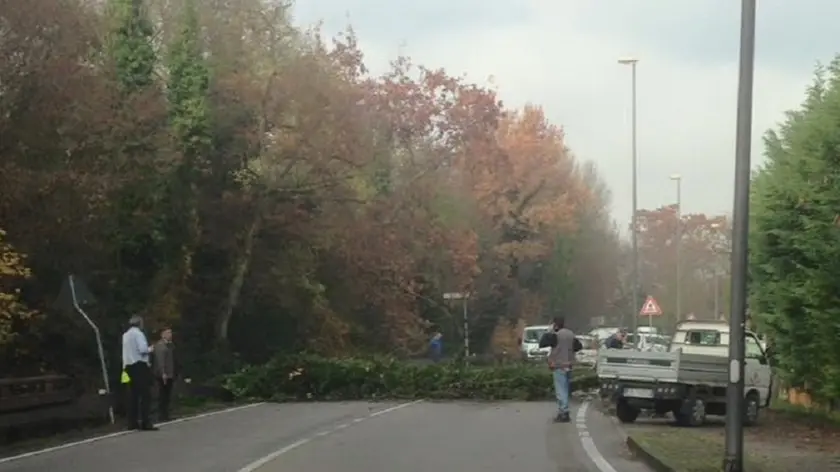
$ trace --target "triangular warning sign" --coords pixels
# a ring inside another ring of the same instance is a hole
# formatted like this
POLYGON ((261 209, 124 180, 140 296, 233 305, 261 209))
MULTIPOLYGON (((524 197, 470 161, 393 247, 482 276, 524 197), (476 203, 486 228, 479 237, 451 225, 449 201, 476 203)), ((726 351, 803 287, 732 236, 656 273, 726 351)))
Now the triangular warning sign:
POLYGON ((640 315, 649 316, 657 316, 663 314, 657 302, 652 296, 648 296, 646 299, 640 312, 640 315))

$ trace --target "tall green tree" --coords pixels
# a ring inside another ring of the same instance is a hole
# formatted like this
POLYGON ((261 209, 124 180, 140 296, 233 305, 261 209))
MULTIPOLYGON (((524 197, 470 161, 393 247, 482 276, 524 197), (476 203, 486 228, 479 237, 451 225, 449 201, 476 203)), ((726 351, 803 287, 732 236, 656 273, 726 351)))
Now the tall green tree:
POLYGON ((150 20, 143 0, 109 0, 110 19, 112 23, 108 44, 108 54, 114 63, 119 83, 125 92, 131 93, 151 86, 154 82, 154 70, 157 63, 157 55, 154 48, 153 41, 155 30, 150 20))
POLYGON ((149 295, 153 290, 152 282, 165 264, 167 258, 166 249, 173 237, 164 215, 165 202, 163 198, 167 183, 160 177, 168 174, 174 156, 169 150, 163 133, 165 121, 162 93, 156 79, 156 71, 159 61, 154 42, 155 31, 144 0, 110 0, 108 7, 109 30, 106 48, 107 62, 111 67, 116 88, 121 97, 121 106, 115 113, 115 121, 126 123, 115 140, 118 144, 113 160, 113 173, 121 183, 111 196, 113 215, 110 231, 116 269, 109 293, 112 302, 118 309, 115 315, 124 316, 128 313, 148 309, 151 302, 149 295))
POLYGON ((192 266, 192 260, 200 233, 200 220, 197 207, 197 188, 206 155, 212 144, 209 98, 209 71, 203 55, 197 6, 194 0, 185 0, 182 5, 177 34, 168 48, 166 59, 168 78, 166 88, 169 128, 174 141, 174 145, 181 159, 167 183, 165 196, 166 204, 166 226, 170 229, 166 265, 156 281, 158 296, 158 310, 167 313, 167 318, 177 318, 181 310, 181 303, 192 266))
POLYGON ((768 331, 774 342, 780 368, 794 385, 804 386, 818 398, 827 399, 840 396, 840 346, 835 342, 840 334, 840 246, 839 210, 840 204, 840 67, 840 56, 825 69, 819 68, 803 103, 798 110, 791 111, 779 130, 767 132, 765 141, 768 163, 754 176, 750 249, 751 309, 760 325, 768 331))

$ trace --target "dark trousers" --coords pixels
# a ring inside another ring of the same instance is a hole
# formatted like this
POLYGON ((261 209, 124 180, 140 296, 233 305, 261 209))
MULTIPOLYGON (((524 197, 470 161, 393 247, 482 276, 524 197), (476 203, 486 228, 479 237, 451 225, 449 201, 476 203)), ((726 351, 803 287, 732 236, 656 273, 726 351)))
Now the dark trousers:
POLYGON ((174 381, 172 378, 164 380, 161 376, 156 378, 158 389, 158 419, 161 421, 168 421, 170 418, 170 407, 171 397, 174 381))
POLYGON ((127 410, 128 427, 133 429, 138 428, 145 428, 153 426, 150 418, 151 402, 151 390, 152 376, 150 366, 144 362, 139 362, 126 366, 126 372, 130 378, 129 389, 129 402, 127 410))

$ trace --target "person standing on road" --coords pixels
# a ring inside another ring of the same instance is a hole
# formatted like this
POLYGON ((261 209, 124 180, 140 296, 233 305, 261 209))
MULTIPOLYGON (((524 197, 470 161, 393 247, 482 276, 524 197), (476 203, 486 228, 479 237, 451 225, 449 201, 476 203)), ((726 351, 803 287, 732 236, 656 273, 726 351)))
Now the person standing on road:
POLYGON ((161 332, 161 337, 154 347, 154 356, 153 369, 158 389, 158 418, 161 422, 170 420, 170 409, 171 397, 175 376, 175 369, 174 346, 172 342, 172 332, 171 328, 164 328, 161 332))
POLYGON ((152 378, 149 355, 155 350, 148 345, 147 339, 142 330, 143 320, 141 316, 135 315, 130 318, 129 322, 130 328, 122 335, 122 355, 123 367, 129 378, 129 404, 127 409, 128 429, 135 430, 139 429, 149 431, 158 430, 151 422, 150 415, 151 388, 152 378))
POLYGON ((547 333, 551 339, 546 343, 551 346, 551 350, 547 357, 549 367, 552 371, 556 396, 558 405, 558 412, 555 418, 555 422, 570 422, 569 404, 570 398, 572 369, 575 358, 575 353, 581 349, 582 345, 571 330, 565 327, 565 320, 561 317, 555 317, 553 321, 553 333, 547 333))

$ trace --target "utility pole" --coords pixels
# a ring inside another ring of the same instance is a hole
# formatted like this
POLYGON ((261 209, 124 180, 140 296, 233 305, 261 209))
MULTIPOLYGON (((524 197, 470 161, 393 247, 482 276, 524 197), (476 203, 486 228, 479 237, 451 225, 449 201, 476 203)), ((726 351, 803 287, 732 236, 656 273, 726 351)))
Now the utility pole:
POLYGON ((444 300, 462 300, 463 314, 463 339, 464 355, 467 359, 470 355, 469 338, 469 328, 468 307, 469 299, 471 295, 469 292, 448 292, 443 294, 444 300))
POLYGON ((737 107, 737 121, 735 167, 735 177, 731 266, 731 294, 729 352, 729 383, 727 388, 725 454, 723 465, 724 472, 743 472, 744 383, 745 333, 747 302, 748 239, 751 144, 756 16, 756 0, 742 0, 740 36, 739 81, 737 107))

